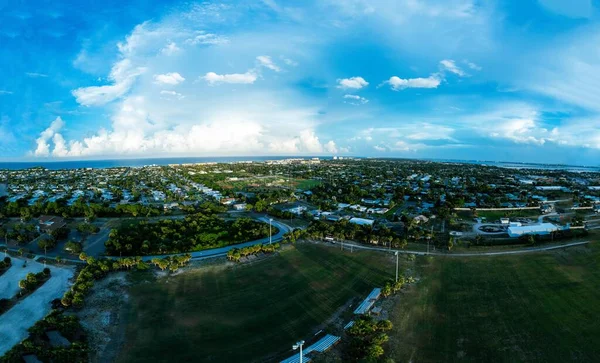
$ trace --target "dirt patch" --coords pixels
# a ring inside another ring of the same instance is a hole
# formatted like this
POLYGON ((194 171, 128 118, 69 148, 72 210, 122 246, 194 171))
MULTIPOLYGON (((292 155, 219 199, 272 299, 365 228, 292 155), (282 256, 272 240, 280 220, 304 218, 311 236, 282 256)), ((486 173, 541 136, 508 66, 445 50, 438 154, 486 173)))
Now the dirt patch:
POLYGON ((129 284, 126 276, 126 272, 117 272, 109 275, 104 279, 97 281, 90 294, 86 299, 85 307, 77 313, 82 325, 88 333, 88 341, 90 348, 90 362, 109 362, 114 361, 124 342, 125 338, 125 324, 123 320, 125 316, 125 307, 129 298, 128 291, 129 284))

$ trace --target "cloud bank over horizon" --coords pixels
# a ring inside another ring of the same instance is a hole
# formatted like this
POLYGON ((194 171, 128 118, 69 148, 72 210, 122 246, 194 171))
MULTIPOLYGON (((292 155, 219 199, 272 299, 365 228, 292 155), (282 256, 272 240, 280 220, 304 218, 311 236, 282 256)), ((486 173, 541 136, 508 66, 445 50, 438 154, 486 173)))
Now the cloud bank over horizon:
POLYGON ((48 8, 22 7, 1 15, 5 27, 0 32, 0 40, 9 45, 2 48, 0 95, 0 151, 5 159, 188 156, 300 155, 351 155, 392 157, 480 159, 589 164, 600 164, 600 82, 600 54, 595 51, 600 29, 595 5, 577 10, 542 1, 527 8, 528 27, 518 8, 508 2, 381 0, 285 2, 281 1, 163 2, 154 7, 137 0, 125 6, 111 0, 104 7, 84 9, 91 14, 84 23, 76 20, 82 15, 61 1, 48 8), (21 34, 42 21, 49 27, 35 31, 30 49, 23 51, 21 34), (119 6, 138 10, 114 17, 105 9, 119 6))

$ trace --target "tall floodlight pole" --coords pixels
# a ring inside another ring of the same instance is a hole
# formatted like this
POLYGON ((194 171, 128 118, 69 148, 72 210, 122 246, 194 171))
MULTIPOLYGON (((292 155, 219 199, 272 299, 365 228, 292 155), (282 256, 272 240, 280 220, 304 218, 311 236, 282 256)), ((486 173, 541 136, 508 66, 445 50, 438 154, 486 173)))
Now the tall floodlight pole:
POLYGON ((305 342, 302 340, 293 345, 293 349, 295 350, 299 348, 299 363, 301 363, 303 362, 303 358, 302 349, 305 342))
POLYGON ((399 252, 397 251, 395 252, 396 260, 396 274, 395 281, 398 282, 398 274, 399 258, 399 252))
POLYGON ((273 243, 272 242, 272 229, 271 224, 273 220, 271 217, 269 220, 269 232, 270 230, 269 237, 269 244, 273 243))

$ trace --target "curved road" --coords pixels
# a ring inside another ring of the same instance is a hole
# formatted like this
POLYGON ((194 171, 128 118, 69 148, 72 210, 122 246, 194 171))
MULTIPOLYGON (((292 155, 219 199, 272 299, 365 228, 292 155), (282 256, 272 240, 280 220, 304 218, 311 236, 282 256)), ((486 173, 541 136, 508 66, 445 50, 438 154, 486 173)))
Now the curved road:
MULTIPOLYGON (((241 248, 251 246, 258 244, 269 244, 269 237, 265 238, 224 247, 192 252, 189 253, 192 257, 192 260, 198 260, 222 256, 226 256, 227 252, 235 248, 241 248)), ((271 239, 272 243, 280 242, 283 238, 284 234, 291 230, 290 227, 280 222, 273 220, 271 225, 279 229, 278 234, 272 235, 271 239)), ((142 256, 142 260, 149 261, 155 258, 162 258, 170 256, 184 255, 188 253, 179 253, 179 254, 156 255, 152 256, 142 256)), ((265 217, 262 217, 257 219, 265 223, 269 223, 269 219, 265 217)), ((109 258, 115 258, 114 256, 109 258)))
MULTIPOLYGON (((224 247, 204 250, 189 253, 192 257, 192 260, 198 260, 216 257, 225 256, 229 250, 251 246, 258 244, 268 244, 270 239, 267 237, 262 239, 236 244, 224 247)), ((273 220, 271 225, 278 228, 278 233, 271 236, 272 243, 283 241, 283 235, 293 229, 284 223, 273 220)), ((162 258, 172 256, 184 255, 188 253, 177 253, 179 254, 170 254, 146 256, 141 256, 143 261, 149 261, 154 258, 162 258)), ((76 263, 86 263, 80 260, 63 258, 64 261, 76 263)), ((265 217, 255 218, 265 223, 269 223, 269 218, 265 217)), ((93 256, 98 257, 114 259, 120 258, 116 256, 93 256)), ((16 252, 17 249, 8 248, 9 251, 16 252)), ((36 255, 35 260, 44 256, 42 255, 36 255)), ((2 242, 0 246, 6 247, 2 242)), ((126 257, 133 257, 131 256, 123 256, 126 257)))

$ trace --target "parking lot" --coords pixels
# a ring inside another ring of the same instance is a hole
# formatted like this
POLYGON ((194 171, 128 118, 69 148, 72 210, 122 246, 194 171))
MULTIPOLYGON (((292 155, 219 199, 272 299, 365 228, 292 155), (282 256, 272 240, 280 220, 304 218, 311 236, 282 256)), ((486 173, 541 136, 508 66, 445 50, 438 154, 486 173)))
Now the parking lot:
MULTIPOLYGON (((48 266, 51 271, 51 278, 31 294, 0 316, 0 357, 13 346, 28 336, 27 330, 46 315, 51 309, 50 303, 53 299, 60 298, 71 284, 69 280, 73 277, 74 272, 72 268, 64 267, 48 266)), ((38 272, 43 270, 44 265, 35 261, 16 258, 12 258, 13 263, 10 269, 0 276, 0 298, 12 298, 19 290, 18 283, 29 272, 38 272)))

